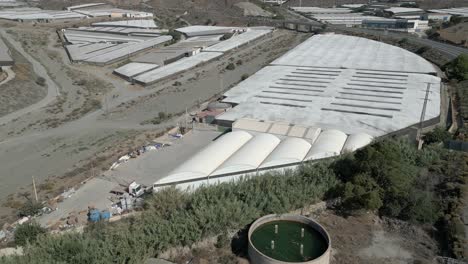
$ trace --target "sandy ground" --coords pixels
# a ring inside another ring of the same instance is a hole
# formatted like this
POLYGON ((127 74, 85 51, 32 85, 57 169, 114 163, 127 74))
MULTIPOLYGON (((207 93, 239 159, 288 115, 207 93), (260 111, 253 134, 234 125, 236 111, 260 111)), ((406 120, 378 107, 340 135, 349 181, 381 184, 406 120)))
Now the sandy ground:
POLYGON ((440 30, 439 29, 440 36, 439 38, 445 41, 456 44, 461 45, 465 44, 463 45, 468 48, 468 43, 462 43, 465 42, 468 35, 468 22, 464 22, 459 24, 440 30))
MULTIPOLYGON (((102 177, 112 181, 126 186, 133 181, 149 186, 153 184, 156 181, 168 175, 170 171, 171 171, 205 147, 218 136, 222 133, 212 129, 206 128, 208 129, 196 129, 190 132, 183 139, 172 141, 174 145, 155 151, 151 151, 136 159, 133 159, 111 171, 105 172, 102 177)), ((165 141, 170 141, 168 137, 165 141)))
POLYGON ((207 145, 221 133, 210 129, 190 131, 184 138, 177 140, 166 138, 161 139, 165 142, 172 142, 172 145, 161 149, 147 152, 137 158, 129 160, 128 162, 122 164, 114 170, 110 170, 97 177, 90 180, 84 184, 69 198, 58 204, 58 210, 42 216, 37 219, 41 225, 48 226, 56 224, 61 219, 65 219, 70 213, 87 210, 88 206, 93 206, 101 210, 109 209, 112 204, 110 191, 115 188, 123 188, 133 181, 150 187, 157 180, 165 176, 172 170, 207 145))
POLYGON ((437 252, 437 246, 435 241, 424 231, 418 227, 395 219, 380 218, 370 213, 362 215, 350 216, 345 217, 336 214, 332 211, 326 211, 314 217, 325 227, 331 236, 333 252, 332 263, 341 264, 367 264, 380 263, 384 264, 427 263, 431 263, 437 252))
POLYGON ((0 127, 0 200, 5 201, 0 208, 0 223, 12 210, 8 207, 18 208, 24 200, 18 193, 31 194, 31 176, 35 176, 39 186, 48 183, 41 189, 40 199, 47 199, 90 176, 88 164, 96 162, 95 166, 106 170, 117 156, 137 147, 135 137, 142 135, 138 142, 145 143, 144 133, 156 133, 176 124, 176 120, 157 125, 140 125, 141 122, 156 117, 161 110, 168 113, 180 113, 193 108, 241 80, 241 75, 252 74, 271 61, 302 41, 306 36, 287 31, 276 31, 271 38, 260 40, 210 63, 182 74, 177 80, 181 82, 180 86, 173 86, 174 79, 148 87, 133 86, 112 74, 113 65, 102 68, 84 65, 70 64, 58 40, 53 27, 49 25, 38 25, 34 28, 26 24, 19 24, 11 28, 5 33, 21 44, 23 49, 45 68, 46 73, 57 86, 60 96, 46 107, 21 115, 0 127), (244 62, 232 71, 224 70, 228 62, 240 60, 244 62), (82 79, 86 80, 84 86, 76 83, 82 79), (96 101, 100 105, 92 105, 96 101), (221 85, 219 79, 224 79, 221 85))
MULTIPOLYGON (((38 71, 38 66, 36 61, 30 61, 31 57, 21 49, 15 49, 11 51, 15 64, 5 71, 10 75, 7 79, 2 82, 0 89, 0 125, 10 121, 28 111, 32 110, 32 108, 27 108, 32 104, 41 105, 41 99, 46 103, 45 97, 47 93, 47 83, 43 86, 37 84, 36 79, 40 76, 42 77, 38 71)), ((4 37, 4 41, 8 44, 10 48, 16 47, 16 43, 10 42, 10 39, 4 37)), ((4 36, 3 31, 0 29, 0 33, 4 36)))
MULTIPOLYGON (((335 264, 396 264, 435 263, 434 259, 437 253, 437 245, 434 239, 424 230, 417 226, 395 219, 381 218, 372 213, 367 213, 351 216, 344 216, 332 210, 325 209, 325 205, 316 204, 312 214, 307 216, 319 222, 327 231, 330 237, 332 249, 330 263, 335 264)), ((185 263, 190 260, 194 263, 226 263, 225 259, 230 259, 229 263, 249 263, 246 246, 239 248, 239 246, 247 244, 243 231, 239 237, 233 235, 241 230, 230 230, 230 234, 234 236, 233 241, 222 248, 215 247, 216 236, 201 241, 190 247, 179 247, 170 249, 163 253, 160 257, 180 263, 185 263), (236 255, 231 251, 236 248, 236 255)))
POLYGON ((273 14, 263 9, 257 5, 253 3, 249 2, 239 2, 241 3, 237 3, 236 6, 243 9, 244 11, 244 16, 254 16, 269 17, 273 16, 273 14))

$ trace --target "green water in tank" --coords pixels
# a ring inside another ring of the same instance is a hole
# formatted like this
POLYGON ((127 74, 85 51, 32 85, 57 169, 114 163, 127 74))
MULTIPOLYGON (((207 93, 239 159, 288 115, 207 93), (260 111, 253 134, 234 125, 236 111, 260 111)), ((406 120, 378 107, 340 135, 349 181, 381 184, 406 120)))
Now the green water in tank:
POLYGON ((273 221, 262 225, 255 230, 251 236, 251 241, 255 248, 267 256, 277 260, 288 262, 302 262, 311 260, 319 257, 327 250, 328 244, 325 238, 319 232, 305 224, 292 221, 273 221), (301 243, 303 246, 303 252, 301 253, 301 243), (275 233, 275 227, 277 224, 277 233, 275 233), (272 239, 274 242, 274 248, 272 248, 272 239), (302 230, 304 227, 304 235, 302 236, 302 230))

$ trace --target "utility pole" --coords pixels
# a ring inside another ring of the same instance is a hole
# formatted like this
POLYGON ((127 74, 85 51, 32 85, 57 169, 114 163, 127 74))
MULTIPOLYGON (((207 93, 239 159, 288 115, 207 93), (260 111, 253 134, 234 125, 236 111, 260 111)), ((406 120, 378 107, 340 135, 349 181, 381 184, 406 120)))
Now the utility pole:
POLYGON ((37 203, 38 201, 38 196, 36 188, 35 180, 34 176, 32 176, 33 190, 35 195, 35 199, 37 203))
POLYGON ((430 93, 431 83, 427 83, 426 93, 425 95, 423 107, 421 114, 419 126, 416 139, 418 143, 418 150, 420 150, 421 149, 423 144, 422 135, 423 124, 425 117, 428 99, 429 93, 430 93))
POLYGON ((223 76, 219 76, 221 77, 220 80, 220 92, 219 96, 221 97, 223 93, 224 89, 224 83, 223 76))

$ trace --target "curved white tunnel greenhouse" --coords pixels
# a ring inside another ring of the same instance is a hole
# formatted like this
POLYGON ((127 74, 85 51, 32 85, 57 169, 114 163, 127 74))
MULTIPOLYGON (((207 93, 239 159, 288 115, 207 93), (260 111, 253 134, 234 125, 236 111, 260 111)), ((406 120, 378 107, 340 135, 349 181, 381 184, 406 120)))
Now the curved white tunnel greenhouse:
POLYGON ((347 147, 346 151, 353 151, 368 144, 373 137, 361 134, 348 136, 339 130, 324 130, 318 136, 314 143, 310 139, 293 137, 281 137, 266 133, 251 133, 244 131, 236 131, 225 134, 219 138, 174 170, 166 177, 156 182, 153 187, 156 189, 170 185, 191 186, 207 183, 209 180, 218 182, 236 178, 246 174, 250 174, 271 169, 298 165, 304 161, 320 159, 336 156, 345 151, 344 147, 349 137, 352 141, 347 147))
POLYGON ((421 124, 434 125, 440 123, 441 107, 441 81, 434 66, 419 56, 403 49, 383 43, 363 38, 333 34, 321 34, 313 36, 226 92, 222 102, 232 104, 232 108, 216 117, 216 122, 223 126, 232 128, 232 132, 221 137, 153 185, 154 189, 172 185, 182 188, 235 180, 245 175, 254 176, 269 170, 281 170, 295 167, 303 162, 323 159, 354 151, 367 145, 377 138, 396 133, 401 133, 421 124))

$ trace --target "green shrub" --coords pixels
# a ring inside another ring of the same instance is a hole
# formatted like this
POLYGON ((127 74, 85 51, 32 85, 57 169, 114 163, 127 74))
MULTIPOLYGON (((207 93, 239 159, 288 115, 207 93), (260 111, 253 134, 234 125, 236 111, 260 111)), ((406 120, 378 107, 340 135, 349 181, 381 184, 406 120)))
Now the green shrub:
POLYGON ((14 236, 15 241, 16 245, 21 246, 25 246, 28 242, 30 243, 34 243, 39 235, 47 233, 45 232, 47 231, 38 224, 34 222, 30 222, 32 223, 26 223, 18 226, 15 231, 14 236))
POLYGON ((229 236, 227 232, 225 231, 219 235, 217 236, 217 240, 215 246, 217 248, 223 248, 228 246, 230 242, 229 236))
POLYGON ((436 143, 443 142, 452 138, 452 136, 449 132, 444 129, 440 127, 436 127, 434 130, 429 132, 424 135, 424 140, 427 144, 431 144, 436 143))
POLYGON ((41 203, 39 203, 31 201, 27 201, 18 211, 18 213, 17 213, 19 217, 31 216, 35 215, 40 212, 40 211, 43 207, 41 203))
POLYGON ((451 62, 449 64, 447 68, 450 75, 454 78, 460 81, 467 80, 468 80, 468 54, 461 54, 455 59, 451 62))
POLYGON ((229 63, 226 67, 227 70, 233 70, 237 67, 233 64, 235 63, 229 63))
POLYGON ((38 77, 36 80, 36 84, 40 85, 41 86, 45 86, 46 84, 46 80, 42 77, 38 77))
MULTIPOLYGON (((421 223, 433 223, 443 215, 448 215, 443 228, 446 232, 454 252, 459 246, 457 239, 464 236, 462 228, 453 228, 457 223, 456 216, 462 193, 461 188, 468 180, 468 159, 465 154, 448 151, 432 145, 420 151, 406 141, 382 140, 335 161, 323 161, 312 164, 307 163, 295 170, 288 170, 281 172, 269 172, 264 175, 212 186, 204 186, 190 192, 183 192, 174 188, 168 188, 151 195, 145 202, 145 209, 142 214, 114 223, 90 225, 83 234, 72 233, 58 236, 38 236, 36 242, 25 248, 25 255, 1 260, 7 263, 140 263, 143 259, 155 256, 169 248, 177 246, 188 246, 207 237, 218 236, 217 247, 226 246, 227 231, 243 229, 259 217, 267 214, 289 212, 317 202, 334 190, 350 208, 376 210, 382 215, 390 216, 421 223)), ((230 262, 229 255, 222 263, 230 262)))
MULTIPOLYGON (((13 263, 141 263, 142 259, 153 256, 171 247, 178 246, 187 246, 206 237, 221 234, 227 230, 241 229, 262 215, 273 213, 282 213, 301 208, 305 206, 323 199, 325 192, 336 185, 337 181, 328 163, 321 163, 316 165, 306 165, 295 171, 290 170, 283 173, 270 173, 266 175, 218 185, 202 187, 190 193, 182 192, 174 188, 170 188, 156 193, 145 202, 145 210, 141 216, 128 219, 112 224, 89 226, 83 234, 69 234, 58 236, 42 236, 26 250, 24 256, 11 258, 13 263)), ((219 244, 227 243, 222 235, 219 244)))

